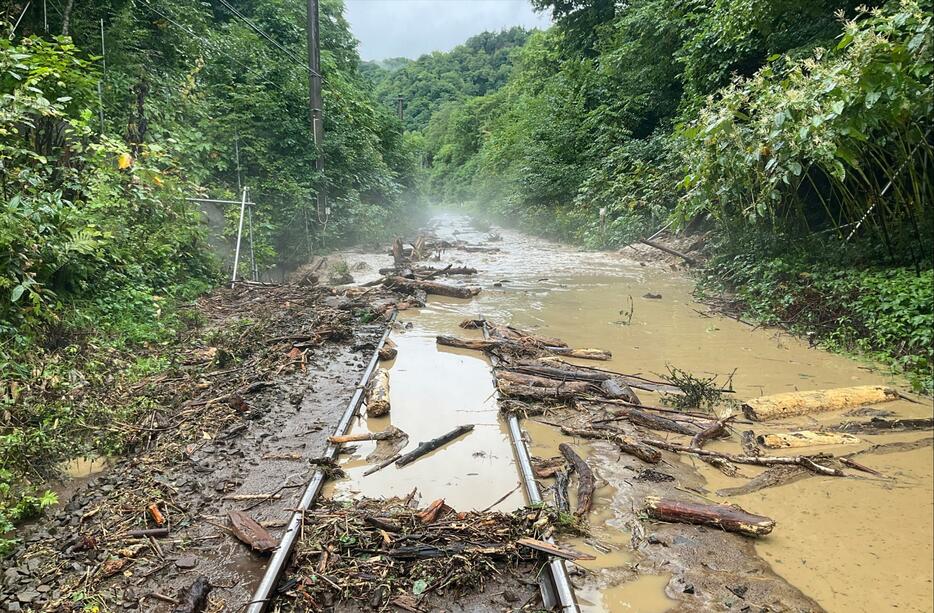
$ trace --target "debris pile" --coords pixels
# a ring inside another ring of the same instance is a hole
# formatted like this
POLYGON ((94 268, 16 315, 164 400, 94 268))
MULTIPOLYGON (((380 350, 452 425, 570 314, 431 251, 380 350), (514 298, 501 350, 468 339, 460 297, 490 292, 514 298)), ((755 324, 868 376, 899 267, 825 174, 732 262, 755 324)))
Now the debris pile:
POLYGON ((434 609, 426 604, 432 599, 453 592, 458 596, 470 591, 482 591, 487 583, 501 579, 516 571, 527 577, 534 565, 542 563, 537 547, 553 530, 553 518, 545 508, 524 508, 510 514, 477 511, 458 513, 438 499, 422 510, 411 507, 415 491, 407 497, 384 500, 361 499, 350 503, 322 500, 305 517, 303 538, 296 552, 294 578, 289 583, 287 595, 294 599, 294 609, 321 610, 342 603, 377 609, 393 606, 412 611, 434 609))

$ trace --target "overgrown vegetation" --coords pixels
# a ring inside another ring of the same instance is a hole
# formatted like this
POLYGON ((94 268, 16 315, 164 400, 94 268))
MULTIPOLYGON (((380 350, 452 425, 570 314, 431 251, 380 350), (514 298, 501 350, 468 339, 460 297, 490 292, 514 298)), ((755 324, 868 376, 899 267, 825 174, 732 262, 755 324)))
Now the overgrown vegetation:
MULTIPOLYGON (((220 279, 219 262, 212 256, 202 212, 185 198, 198 195, 236 200, 240 182, 250 188, 259 269, 302 261, 311 251, 341 241, 376 240, 413 202, 415 153, 403 143, 401 126, 390 109, 379 103, 359 71, 359 57, 339 0, 326 0, 321 4, 322 70, 325 76, 326 173, 314 173, 308 109, 308 75, 305 63, 304 7, 294 3, 254 0, 208 4, 190 0, 107 0, 93 3, 55 3, 15 2, 0 9, 0 432, 0 532, 41 505, 31 488, 53 474, 58 462, 82 453, 107 453, 123 443, 99 425, 114 419, 129 423, 149 407, 142 398, 114 404, 106 390, 165 369, 159 350, 189 323, 185 304, 220 279), (313 194, 325 187, 332 215, 314 210, 313 194), (253 30, 253 25, 274 39, 278 47, 253 30)), ((235 228, 235 209, 226 212, 228 236, 235 228)))

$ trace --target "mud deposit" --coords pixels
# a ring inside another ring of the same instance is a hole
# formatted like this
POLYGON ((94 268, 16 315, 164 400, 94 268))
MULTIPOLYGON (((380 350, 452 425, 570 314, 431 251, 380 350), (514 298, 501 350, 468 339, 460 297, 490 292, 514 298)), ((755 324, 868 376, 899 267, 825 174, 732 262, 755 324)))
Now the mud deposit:
MULTIPOLYGON (((439 238, 498 248, 499 252, 446 251, 429 266, 462 265, 479 269, 463 282, 484 288, 473 300, 430 297, 426 308, 403 312, 392 335, 400 354, 390 366, 392 409, 390 417, 357 421, 355 432, 383 430, 390 423, 408 432, 410 448, 461 423, 478 426, 467 436, 406 468, 391 467, 363 477, 374 443, 363 443, 341 460, 348 477, 330 485, 329 494, 339 498, 401 496, 416 488, 423 504, 439 497, 458 510, 482 509, 509 493, 495 508, 508 511, 524 503, 504 421, 498 416, 489 362, 482 353, 435 346, 435 334, 471 335, 456 327, 462 319, 479 316, 564 340, 574 347, 597 347, 613 351, 612 361, 597 366, 658 379, 670 365, 700 375, 730 380, 736 401, 773 393, 883 383, 907 389, 870 365, 819 350, 779 331, 759 328, 713 313, 691 299, 692 282, 674 262, 645 249, 614 254, 582 252, 506 230, 494 229, 502 240, 490 241, 488 229, 476 230, 465 217, 443 217, 432 228, 439 238)), ((882 478, 850 470, 845 478, 808 475, 790 484, 743 495, 718 496, 716 491, 745 483, 764 469, 744 465, 734 479, 699 461, 665 452, 662 463, 652 467, 667 476, 663 482, 643 478, 646 465, 603 442, 569 439, 554 426, 579 416, 560 412, 524 421, 533 456, 556 457, 558 443, 569 442, 592 463, 598 478, 590 538, 569 542, 598 559, 569 565, 582 611, 742 610, 929 611, 932 600, 932 447, 899 453, 861 455, 860 461, 886 475, 882 478), (640 512, 643 496, 653 493, 713 502, 728 501, 778 521, 773 533, 756 541, 703 527, 645 521, 640 512)), ((761 434, 833 424, 849 418, 835 412, 775 422, 735 424, 731 439, 712 442, 710 449, 739 452, 739 432, 750 428, 761 434)), ((916 433, 859 435, 859 446, 793 450, 798 453, 863 451, 874 444, 931 438, 929 431, 916 433)), ((371 273, 356 275, 358 284, 377 278, 376 269, 391 265, 390 256, 345 252, 351 269, 364 262, 371 273)), ((931 417, 930 398, 918 404, 898 400, 878 407, 901 417, 931 417)), ((658 394, 639 391, 643 404, 661 405, 658 394)), ((672 434, 662 438, 687 443, 687 438, 672 434)), ((551 479, 539 482, 547 494, 551 479)))

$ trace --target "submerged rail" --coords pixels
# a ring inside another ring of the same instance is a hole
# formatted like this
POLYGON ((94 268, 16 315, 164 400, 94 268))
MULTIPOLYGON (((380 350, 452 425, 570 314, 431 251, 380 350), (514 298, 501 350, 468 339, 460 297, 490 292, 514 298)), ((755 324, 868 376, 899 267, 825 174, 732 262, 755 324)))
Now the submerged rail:
MULTIPOLYGON (((308 484, 297 507, 293 512, 289 522, 281 538, 280 543, 269 563, 262 579, 246 609, 246 613, 262 613, 271 599, 279 577, 287 564, 302 526, 304 514, 313 504, 318 495, 325 480, 325 472, 319 468, 315 472, 308 484)), ((334 436, 345 435, 363 399, 364 389, 379 360, 379 352, 388 338, 397 314, 394 310, 386 328, 375 348, 369 363, 335 430, 334 436)), ((327 458, 336 459, 340 445, 329 442, 323 455, 327 458)))
MULTIPOLYGON (((553 558, 548 565, 549 572, 542 575, 539 581, 545 608, 551 609, 556 606, 564 613, 580 613, 563 559, 553 558)), ((530 454, 523 438, 518 419, 515 414, 509 414, 507 420, 510 437, 516 457, 527 498, 530 504, 540 504, 543 500, 539 491, 532 467, 530 454)), ((489 338, 489 332, 485 321, 483 328, 484 338, 489 338)), ((496 357, 491 355, 494 366, 497 364, 496 357)), ((554 540, 549 537, 546 541, 554 544, 554 540)))

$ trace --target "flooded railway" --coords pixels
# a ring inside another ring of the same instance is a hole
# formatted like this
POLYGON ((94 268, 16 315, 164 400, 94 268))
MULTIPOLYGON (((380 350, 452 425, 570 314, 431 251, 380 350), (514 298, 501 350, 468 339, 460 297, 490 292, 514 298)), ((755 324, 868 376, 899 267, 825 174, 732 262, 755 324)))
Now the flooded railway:
MULTIPOLYGON (((375 443, 365 442, 340 458, 346 477, 329 483, 324 493, 339 499, 403 496, 416 487, 424 503, 441 497, 456 510, 496 508, 507 512, 526 503, 505 421, 499 413, 490 361, 480 352, 437 346, 437 334, 465 335, 457 325, 466 318, 485 318, 564 340, 575 347, 598 347, 612 351, 612 360, 599 366, 615 371, 659 377, 669 366, 730 381, 737 400, 781 392, 874 384, 899 384, 866 364, 822 351, 786 334, 705 312, 692 298, 692 281, 665 262, 639 262, 623 253, 584 252, 497 227, 497 242, 488 242, 489 228, 476 229, 465 216, 438 217, 430 230, 440 239, 497 246, 496 252, 445 251, 433 265, 465 265, 479 269, 467 282, 484 290, 471 300, 432 296, 424 308, 400 312, 390 338, 398 345, 398 357, 389 364, 392 412, 388 417, 357 419, 351 432, 381 431, 392 424, 409 434, 408 449, 460 425, 475 425, 474 431, 411 465, 365 475, 375 443)), ((927 610, 934 597, 931 574, 934 465, 930 445, 872 459, 886 479, 817 477, 740 496, 718 496, 717 491, 744 483, 764 469, 745 465, 740 476, 728 477, 710 465, 683 456, 675 460, 682 487, 713 502, 730 501, 778 520, 774 533, 749 546, 749 552, 819 608, 831 611, 927 610)), ((570 542, 597 559, 569 564, 581 611, 662 611, 685 606, 676 596, 694 589, 633 548, 633 509, 639 503, 627 492, 634 472, 619 461, 619 453, 562 435, 556 424, 533 418, 522 421, 532 455, 554 457, 561 442, 574 442, 594 467, 599 483, 590 520, 592 537, 570 542)), ((350 268, 370 271, 356 275, 357 284, 373 280, 391 260, 386 254, 342 253, 350 268)), ((763 431, 826 425, 840 414, 823 414, 760 425, 763 431)), ((931 404, 901 400, 884 405, 899 417, 931 417, 931 404)), ((878 443, 918 440, 923 432, 860 436, 859 450, 878 443)), ((719 601, 723 610, 766 603, 745 602, 740 595, 724 594, 719 601)), ((659 405, 659 395, 640 391, 643 403, 659 405)), ((712 442, 711 449, 728 449, 736 440, 712 442)), ((814 451, 840 452, 834 446, 814 451)))

